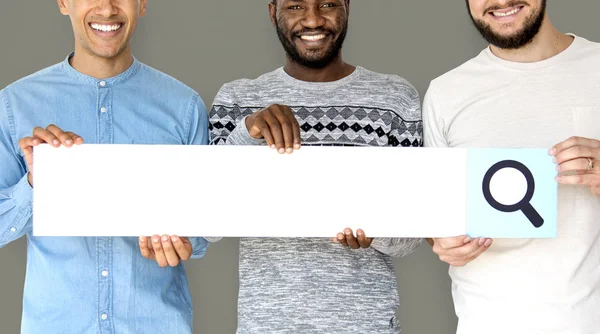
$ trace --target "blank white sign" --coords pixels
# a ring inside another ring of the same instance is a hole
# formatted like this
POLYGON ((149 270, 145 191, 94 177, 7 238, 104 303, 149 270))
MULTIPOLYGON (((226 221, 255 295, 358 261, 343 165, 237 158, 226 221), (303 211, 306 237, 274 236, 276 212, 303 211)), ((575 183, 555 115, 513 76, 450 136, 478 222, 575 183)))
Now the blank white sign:
POLYGON ((174 234, 182 236, 263 237, 332 237, 345 228, 363 228, 368 237, 441 237, 465 234, 466 149, 407 148, 305 147, 293 154, 281 155, 266 146, 84 145, 68 148, 54 148, 45 144, 35 149, 33 234, 39 236, 134 236, 160 234, 174 234))

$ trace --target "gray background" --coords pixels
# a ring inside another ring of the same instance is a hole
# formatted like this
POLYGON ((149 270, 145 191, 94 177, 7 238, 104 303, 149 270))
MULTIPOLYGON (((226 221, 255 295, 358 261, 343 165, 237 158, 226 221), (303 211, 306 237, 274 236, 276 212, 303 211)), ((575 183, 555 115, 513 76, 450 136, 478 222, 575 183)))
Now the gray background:
MULTIPOLYGON (((134 54, 140 60, 179 79, 198 91, 208 107, 222 83, 244 77, 253 78, 282 64, 284 56, 268 17, 267 0, 169 0, 155 1, 149 0, 148 15, 143 19, 133 40, 134 54)), ((412 82, 423 96, 430 80, 476 55, 485 45, 472 27, 463 0, 353 0, 351 6, 350 30, 344 51, 345 60, 379 72, 399 74, 412 82)), ((73 48, 72 30, 68 18, 60 15, 56 2, 51 0, 1 0, 0 8, 0 87, 45 67, 61 61, 73 48)), ((395 262, 402 304, 400 315, 405 334, 449 334, 455 332, 456 320, 451 299, 447 267, 437 260, 426 244, 412 254, 395 262)), ((235 333, 236 312, 238 239, 228 239, 211 246, 205 258, 187 264, 195 309, 195 333, 221 334, 235 333)), ((0 250, 0 333, 15 333, 19 331, 26 245, 23 239, 0 250)), ((600 41, 600 31, 597 21, 600 2, 587 0, 549 1, 549 11, 554 24, 564 32, 572 32, 592 40, 600 41)))

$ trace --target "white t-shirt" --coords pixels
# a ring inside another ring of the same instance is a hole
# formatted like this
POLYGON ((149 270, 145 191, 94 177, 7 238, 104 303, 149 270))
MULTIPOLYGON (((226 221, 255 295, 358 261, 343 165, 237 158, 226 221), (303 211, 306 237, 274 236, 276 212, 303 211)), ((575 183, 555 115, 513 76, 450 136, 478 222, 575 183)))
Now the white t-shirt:
MULTIPOLYGON (((432 81, 424 100, 424 145, 432 147, 548 148, 572 136, 600 139, 600 45, 571 34, 575 40, 566 50, 547 60, 531 63, 510 62, 497 57, 487 48, 468 62, 432 81)), ((600 334, 600 198, 593 196, 588 187, 560 185, 558 193, 558 239, 496 239, 489 250, 465 267, 451 267, 449 272, 453 282, 452 290, 456 312, 459 318, 458 333, 564 334, 600 334)))

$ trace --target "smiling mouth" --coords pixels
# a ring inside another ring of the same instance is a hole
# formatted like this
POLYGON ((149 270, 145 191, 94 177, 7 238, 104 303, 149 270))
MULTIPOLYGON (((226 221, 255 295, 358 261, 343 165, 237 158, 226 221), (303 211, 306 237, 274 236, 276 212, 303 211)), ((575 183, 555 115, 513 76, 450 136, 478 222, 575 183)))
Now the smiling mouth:
POLYGON ((489 12, 492 16, 501 18, 504 17, 508 17, 516 14, 521 11, 524 7, 525 6, 519 6, 511 9, 497 10, 491 11, 489 12))
POLYGON ((94 23, 90 23, 89 26, 94 30, 100 32, 108 33, 116 31, 120 29, 123 25, 122 23, 106 24, 94 23))
POLYGON ((300 38, 301 39, 305 41, 312 41, 310 42, 319 41, 324 39, 328 36, 324 34, 319 34, 317 35, 303 35, 299 36, 300 38))

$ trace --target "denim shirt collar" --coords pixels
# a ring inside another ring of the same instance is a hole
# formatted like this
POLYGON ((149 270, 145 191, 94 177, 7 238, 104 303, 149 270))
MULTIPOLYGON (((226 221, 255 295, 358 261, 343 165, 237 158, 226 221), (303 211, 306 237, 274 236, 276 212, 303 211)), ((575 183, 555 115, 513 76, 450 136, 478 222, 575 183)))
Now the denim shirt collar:
POLYGON ((62 63, 62 70, 69 76, 78 81, 82 83, 94 85, 100 85, 104 86, 107 85, 113 86, 126 81, 130 78, 137 73, 141 66, 141 64, 134 56, 132 65, 125 71, 115 76, 108 78, 102 79, 98 79, 91 76, 86 75, 80 72, 73 68, 69 62, 70 58, 74 56, 74 52, 71 52, 65 59, 62 63))

